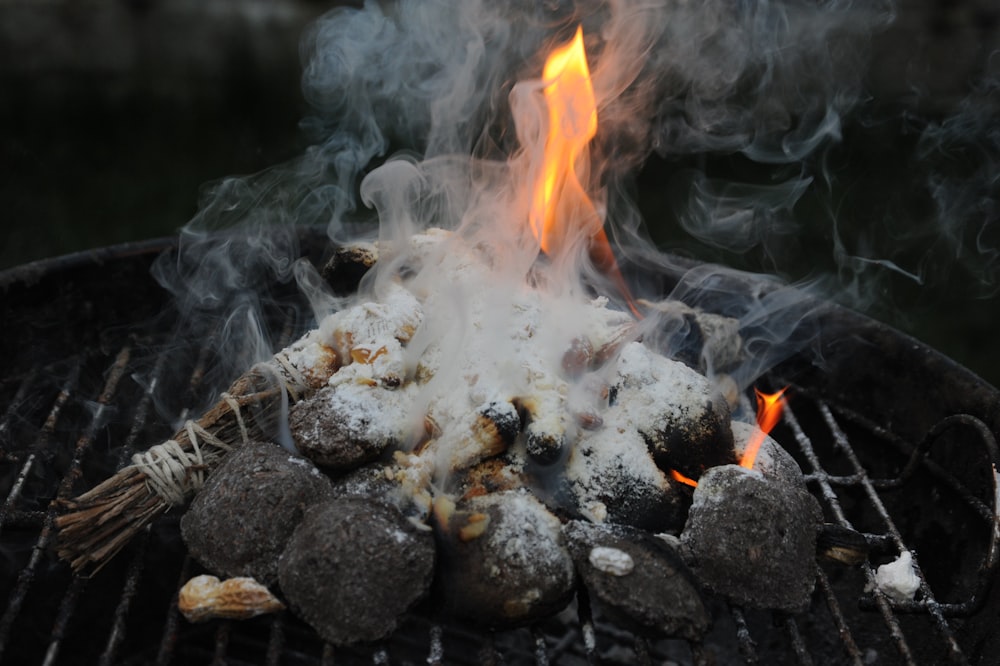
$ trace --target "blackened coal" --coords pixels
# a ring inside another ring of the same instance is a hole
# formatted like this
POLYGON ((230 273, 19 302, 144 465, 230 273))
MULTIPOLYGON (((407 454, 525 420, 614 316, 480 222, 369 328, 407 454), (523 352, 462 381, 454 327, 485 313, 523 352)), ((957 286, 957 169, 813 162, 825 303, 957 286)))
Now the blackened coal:
POLYGON ((378 258, 378 252, 375 246, 366 244, 354 244, 337 248, 329 260, 322 268, 321 275, 337 295, 345 295, 355 293, 362 278, 376 263, 378 258))
POLYGON ((495 428, 498 436, 505 446, 510 446, 521 431, 522 425, 521 417, 516 407, 512 403, 504 401, 492 401, 480 410, 480 414, 491 422, 495 428))
POLYGON ((565 545, 560 522, 529 491, 521 489, 475 497, 461 503, 452 511, 435 511, 435 528, 441 565, 435 586, 438 602, 446 614, 456 619, 495 629, 508 628, 536 621, 560 611, 571 599, 574 587, 574 574, 572 561, 565 545))
POLYGON ((182 536, 194 558, 211 571, 224 576, 250 576, 265 584, 272 584, 278 578, 278 560, 291 534, 309 506, 330 497, 330 481, 307 460, 293 455, 276 445, 268 442, 249 442, 228 455, 222 465, 210 475, 180 522, 182 536))
POLYGON ((624 526, 599 525, 583 521, 571 521, 564 526, 564 533, 578 573, 598 612, 622 627, 653 637, 675 637, 695 641, 700 640, 710 625, 709 616, 702 601, 696 581, 680 556, 665 542, 642 531, 624 526))
POLYGON ((798 485, 784 482, 738 466, 728 465, 710 469, 702 476, 694 493, 692 506, 681 537, 682 552, 688 565, 706 587, 741 605, 795 612, 802 610, 808 605, 815 581, 815 550, 818 530, 821 524, 821 512, 815 498, 798 485))
POLYGON ((420 530, 394 507, 362 498, 341 498, 322 503, 309 510, 292 536, 280 561, 279 574, 281 589, 294 612, 312 626, 322 638, 338 645, 374 641, 392 634, 406 612, 429 591, 434 572, 435 553, 434 540, 429 530, 420 530))

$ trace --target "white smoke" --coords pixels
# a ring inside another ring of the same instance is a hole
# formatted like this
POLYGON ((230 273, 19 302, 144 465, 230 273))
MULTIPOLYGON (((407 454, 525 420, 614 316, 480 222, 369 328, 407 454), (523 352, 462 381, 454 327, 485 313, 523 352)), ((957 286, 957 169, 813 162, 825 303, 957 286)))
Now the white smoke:
MULTIPOLYGON (((599 131, 591 147, 590 189, 621 260, 641 268, 632 287, 640 295, 659 295, 656 274, 669 260, 655 250, 633 200, 632 177, 651 156, 677 166, 644 187, 672 192, 673 217, 698 243, 738 255, 762 252, 779 273, 783 256, 805 232, 834 237, 830 260, 850 269, 867 264, 908 272, 906 265, 841 243, 834 210, 814 221, 821 231, 804 229, 795 211, 835 180, 823 158, 842 138, 845 121, 867 102, 864 79, 869 42, 893 20, 889 0, 582 0, 574 2, 400 0, 336 9, 315 23, 302 41, 303 93, 315 112, 301 124, 314 145, 299 159, 255 176, 224 180, 209 190, 200 213, 185 232, 180 261, 160 268, 160 280, 181 295, 182 309, 222 315, 239 296, 257 289, 259 275, 299 280, 320 312, 338 307, 307 267, 292 268, 298 249, 294 226, 323 226, 336 242, 378 237, 387 247, 431 226, 460 230, 465 238, 491 243, 512 275, 527 276, 539 255, 533 238, 523 231, 528 186, 523 169, 536 157, 545 123, 539 78, 546 53, 583 25, 598 105, 599 131), (703 165, 720 156, 758 167, 766 177, 722 178, 703 165), (220 229, 231 231, 220 243, 220 229)), ((796 326, 806 312, 784 290, 736 311, 761 352, 740 381, 749 382, 771 362, 805 342, 796 326)), ((677 293, 695 303, 712 290, 710 277, 698 274, 685 281, 677 293)), ((582 278, 566 290, 608 289, 584 261, 572 267, 582 278)), ((942 180, 935 199, 944 210, 955 198, 942 180)), ((383 277, 400 267, 389 260, 379 270, 383 277)))

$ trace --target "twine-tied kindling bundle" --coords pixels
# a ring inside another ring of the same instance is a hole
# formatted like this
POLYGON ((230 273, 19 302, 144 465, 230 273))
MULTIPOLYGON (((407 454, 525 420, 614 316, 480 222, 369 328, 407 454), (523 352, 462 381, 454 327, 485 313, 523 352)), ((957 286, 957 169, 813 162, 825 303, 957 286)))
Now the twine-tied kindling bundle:
MULTIPOLYGON (((154 446, 144 452, 134 454, 131 459, 133 466, 145 476, 147 488, 158 495, 171 506, 182 505, 204 485, 206 474, 222 456, 239 443, 245 444, 252 438, 242 412, 240 401, 231 392, 221 393, 221 401, 227 406, 238 427, 239 441, 227 441, 207 429, 199 421, 187 420, 180 432, 187 434, 187 447, 175 438, 154 446)), ((296 403, 309 388, 309 384, 303 375, 282 352, 272 357, 277 365, 259 364, 253 369, 260 374, 273 374, 278 380, 281 392, 282 410, 287 410, 289 397, 296 403)))
MULTIPOLYGON (((147 486, 172 506, 184 504, 190 495, 198 492, 204 484, 205 471, 209 468, 201 446, 214 447, 220 454, 231 450, 232 446, 217 437, 193 420, 189 420, 183 425, 191 448, 186 450, 176 439, 171 439, 132 456, 132 462, 147 478, 147 486)), ((223 393, 221 397, 230 407, 239 425, 243 445, 248 442, 249 437, 241 412, 239 403, 229 393, 223 393)))

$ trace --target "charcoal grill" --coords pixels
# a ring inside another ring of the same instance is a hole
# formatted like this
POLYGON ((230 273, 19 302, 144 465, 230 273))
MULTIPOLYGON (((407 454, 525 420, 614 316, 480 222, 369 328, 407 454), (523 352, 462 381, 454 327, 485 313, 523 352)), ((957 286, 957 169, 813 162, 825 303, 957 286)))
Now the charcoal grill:
MULTIPOLYGON (((136 451, 173 433, 165 411, 178 420, 213 399, 211 332, 187 330, 148 270, 155 256, 176 251, 175 241, 159 240, 115 247, 27 265, 0 274, 0 347, 4 364, 0 384, 0 664, 98 663, 103 664, 464 664, 727 663, 860 664, 996 663, 1000 651, 1000 600, 993 582, 998 554, 997 434, 1000 430, 1000 394, 971 373, 899 332, 839 307, 823 304, 810 319, 819 336, 812 347, 775 367, 762 381, 773 386, 790 385, 788 409, 773 435, 798 461, 829 522, 863 532, 872 551, 864 565, 852 567, 820 560, 810 609, 794 615, 734 607, 710 599, 716 622, 703 643, 648 639, 622 630, 595 616, 583 591, 563 614, 530 627, 497 634, 439 623, 418 612, 389 640, 373 647, 343 648, 323 644, 308 627, 287 614, 241 622, 186 623, 176 609, 179 585, 201 571, 178 539, 178 515, 170 512, 92 578, 76 577, 53 556, 55 501, 94 485, 136 451), (916 602, 898 603, 870 590, 875 567, 907 548, 915 553, 922 584, 916 602), (177 405, 158 405, 163 394, 177 398, 177 405)), ((265 319, 277 349, 309 327, 309 315, 292 288, 275 283, 265 319)), ((306 232, 303 245, 314 262, 323 261, 326 243, 306 232)))

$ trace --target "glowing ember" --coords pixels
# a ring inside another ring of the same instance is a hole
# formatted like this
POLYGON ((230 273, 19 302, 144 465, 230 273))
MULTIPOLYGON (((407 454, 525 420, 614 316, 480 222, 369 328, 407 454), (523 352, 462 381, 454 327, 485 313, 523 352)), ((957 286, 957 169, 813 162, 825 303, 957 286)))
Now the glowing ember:
POLYGON ((674 480, 686 485, 693 487, 697 487, 698 483, 695 480, 688 477, 675 470, 671 469, 669 472, 671 478, 674 480))
POLYGON ((612 280, 627 302, 630 309, 637 318, 641 318, 621 275, 608 239, 604 231, 602 218, 581 182, 581 177, 585 179, 589 169, 587 146, 596 134, 598 126, 597 105, 584 48, 582 27, 578 27, 574 37, 569 43, 554 50, 547 59, 543 72, 543 93, 548 109, 549 122, 542 160, 534 187, 529 223, 542 251, 549 256, 558 256, 586 242, 591 260, 598 269, 612 280))
POLYGON ((740 463, 742 467, 749 469, 753 467, 758 451, 765 438, 777 423, 781 416, 784 404, 783 395, 787 387, 772 394, 766 394, 755 388, 755 392, 757 399, 757 423, 759 428, 748 441, 741 457, 740 463))

